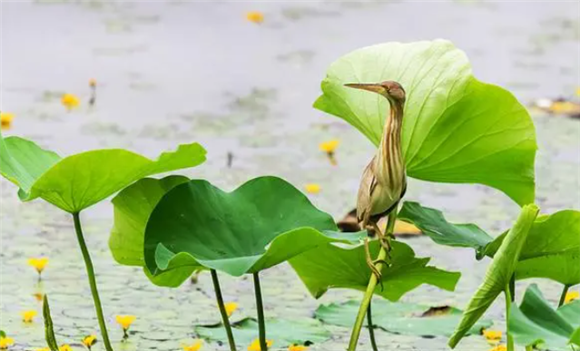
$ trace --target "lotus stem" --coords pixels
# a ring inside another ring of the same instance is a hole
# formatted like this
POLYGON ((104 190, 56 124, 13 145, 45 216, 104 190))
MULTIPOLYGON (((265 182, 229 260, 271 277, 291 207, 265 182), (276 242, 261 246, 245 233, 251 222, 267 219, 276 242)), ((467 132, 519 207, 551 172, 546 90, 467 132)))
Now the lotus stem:
MULTIPOLYGON (((359 339, 362 326, 369 306, 377 284, 378 280, 375 274, 371 274, 371 276, 356 319, 352 332, 349 344, 348 351, 355 351, 359 339)), ((393 232, 394 227, 397 215, 397 207, 395 207, 388 217, 388 222, 385 234, 385 238, 390 241, 390 237, 393 232)), ((387 251, 381 246, 375 265, 376 269, 380 272, 383 270, 384 263, 387 259, 387 251)))
POLYGON ((570 287, 570 285, 565 285, 560 298, 559 302, 558 307, 560 307, 565 303, 565 299, 568 292, 568 290, 570 287))
POLYGON ((507 345, 507 350, 510 351, 514 351, 514 341, 509 329, 510 312, 512 300, 510 285, 509 283, 508 285, 505 289, 505 293, 506 313, 506 323, 507 345))
POLYGON ((253 273, 254 285, 255 294, 256 298, 256 303, 258 319, 259 331, 259 342, 261 351, 267 351, 268 349, 266 338, 266 331, 264 314, 262 297, 259 276, 259 272, 255 272, 257 273, 253 273))
POLYGON ((231 351, 236 351, 236 347, 234 338, 228 314, 227 314, 217 274, 217 272, 213 269, 210 270, 213 284, 217 302, 220 313, 221 314, 222 322, 226 331, 227 336, 229 345, 231 351))
POLYGON ((109 338, 107 330, 97 286, 94 270, 91 258, 84 239, 80 219, 79 212, 77 212, 72 214, 76 233, 85 264, 95 308, 104 344, 107 351, 113 351, 109 338))
POLYGON ((372 319, 372 300, 369 304, 367 312, 367 318, 369 333, 370 340, 371 342, 371 346, 373 351, 378 351, 377 344, 376 346, 376 341, 374 331, 374 327, 372 319))

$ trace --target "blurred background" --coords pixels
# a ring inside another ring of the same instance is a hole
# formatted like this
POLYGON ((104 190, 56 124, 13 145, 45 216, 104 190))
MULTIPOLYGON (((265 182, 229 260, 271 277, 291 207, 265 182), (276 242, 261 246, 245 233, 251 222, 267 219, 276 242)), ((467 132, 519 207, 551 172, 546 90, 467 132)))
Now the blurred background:
MULTIPOLYGON (((354 207, 360 174, 375 150, 363 135, 341 120, 311 108, 320 91, 319 86, 330 63, 356 48, 385 42, 448 39, 469 55, 476 78, 509 89, 529 108, 537 128, 539 151, 536 163, 537 202, 545 213, 567 208, 580 208, 580 126, 578 100, 580 81, 580 4, 576 1, 512 1, 507 3, 478 1, 257 1, 253 2, 231 1, 13 1, 0 1, 0 110, 12 115, 11 121, 3 124, 3 134, 24 136, 63 156, 95 148, 126 148, 152 157, 181 143, 200 142, 208 151, 208 161, 201 166, 181 173, 206 180, 231 191, 252 177, 269 174, 283 177, 305 192, 308 184, 320 185, 319 192, 308 195, 318 207, 339 219, 354 207), (338 165, 331 165, 318 144, 333 139, 341 141, 335 153, 338 165), (61 103, 63 93, 78 97, 78 105, 69 112, 61 103), (92 107, 89 102, 94 91, 96 97, 92 107)), ((27 205, 19 202, 13 185, 1 179, 0 326, 16 340, 15 351, 44 347, 41 317, 34 324, 23 324, 20 311, 41 309, 34 295, 49 292, 59 339, 81 350, 80 337, 98 331, 83 265, 69 218, 40 200, 27 205), (40 285, 26 260, 31 257, 48 257, 50 261, 40 285)), ((83 213, 89 245, 92 249, 105 310, 115 341, 123 334, 114 321, 115 314, 137 315, 129 342, 117 345, 117 350, 177 350, 193 336, 191 325, 218 321, 209 275, 201 274, 198 284, 185 284, 177 290, 153 287, 139 269, 116 265, 106 245, 112 217, 112 205, 106 201, 83 213)), ((495 236, 507 228, 519 212, 518 206, 498 191, 478 185, 446 185, 411 180, 406 198, 442 210, 453 222, 475 222, 495 236)), ((423 286, 403 298, 407 301, 464 306, 478 285, 488 263, 476 262, 472 250, 454 250, 436 245, 426 238, 407 239, 420 256, 434 256, 432 264, 464 273, 455 294, 423 286)), ((355 291, 332 291, 316 302, 290 268, 284 264, 264 273, 263 283, 267 316, 310 317, 318 304, 360 297, 355 291)), ((394 335, 377 331, 381 350, 446 350, 446 340, 394 335)), ((223 278, 225 298, 240 303, 239 317, 255 315, 251 280, 223 278)), ((333 327, 333 338, 312 350, 344 350, 350 330, 333 327)), ((470 337, 460 344, 459 350, 489 350, 489 346, 482 337, 470 337)), ((543 283, 549 299, 558 299, 560 287, 543 283)), ((489 314, 502 329, 502 306, 496 306, 489 314)), ((203 350, 222 350, 218 345, 205 345, 203 350)))

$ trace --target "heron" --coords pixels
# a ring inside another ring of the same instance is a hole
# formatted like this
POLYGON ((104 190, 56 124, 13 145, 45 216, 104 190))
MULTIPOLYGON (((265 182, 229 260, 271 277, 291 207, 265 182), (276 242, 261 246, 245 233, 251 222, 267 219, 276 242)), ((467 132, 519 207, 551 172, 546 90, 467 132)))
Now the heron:
POLYGON ((369 237, 377 236, 381 245, 390 253, 390 241, 377 225, 378 221, 396 209, 400 201, 405 194, 407 186, 405 165, 401 148, 401 132, 406 94, 404 88, 396 81, 385 81, 380 83, 358 83, 346 84, 347 87, 374 92, 386 98, 390 106, 390 110, 386 117, 379 147, 376 153, 364 170, 358 191, 356 215, 361 227, 367 230, 368 235, 365 239, 366 260, 371 270, 377 277, 378 281, 381 281, 381 273, 375 266, 376 261, 371 258, 369 246, 369 237))

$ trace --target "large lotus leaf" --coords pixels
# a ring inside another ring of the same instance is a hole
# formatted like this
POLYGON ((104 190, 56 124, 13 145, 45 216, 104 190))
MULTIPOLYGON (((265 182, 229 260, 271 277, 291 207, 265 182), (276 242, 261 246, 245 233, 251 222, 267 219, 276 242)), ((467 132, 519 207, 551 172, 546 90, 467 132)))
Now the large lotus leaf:
MULTIPOLYGON (((310 292, 316 298, 321 297, 329 288, 345 288, 365 291, 369 281, 371 273, 365 259, 364 245, 350 246, 340 246, 329 244, 315 250, 307 252, 290 260, 290 263, 310 292)), ((441 270, 427 265, 429 258, 416 258, 412 249, 404 243, 395 241, 392 245, 392 266, 383 268, 382 275, 383 290, 379 285, 374 293, 393 301, 397 301, 406 293, 423 284, 430 284, 446 290, 453 291, 460 276, 460 273, 441 270)), ((377 257, 380 248, 377 241, 371 241, 370 245, 371 257, 377 257)))
POLYGON ((301 253, 332 241, 340 241, 320 232, 324 230, 335 231, 337 228, 331 216, 316 209, 304 195, 290 184, 279 178, 273 177, 261 177, 249 181, 231 193, 227 193, 202 180, 193 180, 175 187, 164 196, 155 208, 147 225, 145 237, 145 262, 150 271, 157 275, 175 265, 174 260, 180 260, 179 266, 203 266, 223 271, 234 276, 257 272, 285 261, 301 253))
POLYGON ((544 347, 552 349, 563 349, 570 350, 568 344, 574 344, 580 346, 580 300, 562 306, 556 310, 546 301, 537 286, 534 284, 527 289, 522 302, 520 306, 513 304, 510 311, 509 328, 510 332, 513 336, 516 343, 526 346, 540 344, 544 347))
POLYGON ((175 151, 162 153, 158 159, 154 161, 129 151, 120 149, 112 149, 88 151, 61 159, 56 154, 42 149, 30 141, 16 137, 10 137, 3 140, 0 135, 0 155, 1 175, 20 187, 19 196, 24 201, 29 201, 39 197, 70 213, 78 212, 104 199, 137 180, 150 175, 196 166, 204 162, 206 151, 197 143, 182 145, 175 151))
POLYGON ((514 226, 510 229, 487 271, 483 282, 474 295, 468 305, 463 315, 463 317, 449 341, 449 347, 454 348, 460 340, 464 337, 496 299, 501 292, 505 291, 515 271, 521 253, 531 228, 540 209, 534 204, 524 206, 514 226))
POLYGON ((471 67, 465 54, 448 41, 436 40, 411 43, 389 43, 362 48, 343 56, 331 65, 322 84, 323 95, 315 102, 314 107, 343 119, 358 129, 375 145, 379 143, 385 118, 389 107, 386 99, 376 94, 344 87, 345 83, 370 83, 392 80, 400 82, 407 92, 402 134, 403 151, 408 175, 415 178, 430 181, 454 183, 479 183, 499 189, 521 205, 534 201, 534 160, 537 147, 533 123, 527 111, 512 94, 500 87, 480 82, 473 77, 471 67))
POLYGON ((465 247, 474 248, 479 251, 494 239, 491 236, 474 224, 453 224, 446 221, 441 211, 435 209, 424 207, 416 202, 405 202, 397 217, 399 219, 413 224, 419 228, 425 234, 438 244, 455 247, 465 247))
MULTIPOLYGON (((329 339, 331 335, 317 320, 311 319, 294 319, 290 321, 278 319, 266 319, 267 330, 267 340, 272 340, 274 349, 286 350, 289 345, 298 344, 303 344, 307 342, 316 343, 321 343, 329 339)), ((258 323, 252 319, 247 318, 239 322, 233 324, 233 332, 236 343, 244 349, 258 338, 258 323)), ((222 324, 211 326, 197 326, 193 329, 197 335, 206 340, 214 341, 227 342, 227 337, 222 324)))
MULTIPOLYGON (((521 254, 516 271, 516 279, 539 278, 546 278, 554 280, 566 285, 575 285, 580 283, 580 211, 572 210, 563 210, 548 216, 546 215, 538 217, 531 229, 521 254)), ((489 245, 485 253, 491 256, 496 254, 497 249, 505 238, 504 234, 489 245)))
MULTIPOLYGON (((394 303, 384 300, 373 300, 372 307, 373 324, 388 332, 407 335, 415 335, 428 337, 441 336, 450 336, 461 317, 462 311, 456 308, 448 307, 434 308, 417 304, 398 302, 394 303)), ((325 323, 340 326, 349 327, 353 325, 360 306, 360 301, 348 301, 345 303, 339 304, 321 305, 315 312, 316 317, 325 323)), ((493 323, 488 320, 481 320, 471 328, 469 334, 476 334, 483 328, 489 328, 493 323)))
POLYGON ((170 190, 176 186, 190 180, 185 176, 169 176, 162 179, 144 178, 124 189, 113 198, 114 212, 114 222, 109 241, 109 247, 115 260, 122 265, 143 267, 146 275, 156 285, 172 287, 178 286, 189 277, 196 268, 188 265, 184 267, 180 266, 179 260, 175 260, 172 267, 162 274, 155 276, 151 274, 145 266, 143 249, 146 224, 151 213, 161 198, 170 190))

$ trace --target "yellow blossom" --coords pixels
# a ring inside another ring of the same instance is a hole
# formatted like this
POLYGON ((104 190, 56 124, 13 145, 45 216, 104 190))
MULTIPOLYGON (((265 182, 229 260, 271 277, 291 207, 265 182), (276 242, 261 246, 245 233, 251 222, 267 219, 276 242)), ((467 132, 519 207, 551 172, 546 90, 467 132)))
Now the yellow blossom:
MULTIPOLYGON (((250 351, 261 351, 259 339, 255 339, 248 347, 247 350, 250 351)), ((273 341, 271 340, 266 340, 266 344, 269 349, 273 344, 273 341)))
POLYGON ((569 303, 576 300, 580 299, 580 292, 576 291, 569 291, 571 292, 567 292, 565 296, 565 303, 569 303))
POLYGON ((501 331, 489 330, 483 330, 483 335, 488 342, 493 343, 499 343, 502 337, 502 333, 501 331))
POLYGON ((197 340, 191 345, 184 345, 183 348, 184 351, 198 351, 201 349, 202 345, 202 341, 201 340, 197 340))
POLYGON ((90 350, 92 346, 96 344, 97 340, 97 339, 96 335, 87 335, 89 336, 85 336, 82 340, 82 344, 90 350))
POLYGON ((67 344, 64 344, 59 347, 59 351, 72 351, 72 347, 71 346, 67 344))
POLYGON ((306 192, 310 193, 311 194, 316 194, 320 192, 321 188, 319 184, 313 183, 308 183, 310 184, 306 184, 305 187, 306 192))
POLYGON ((92 88, 96 87, 97 81, 96 83, 96 79, 92 78, 89 81, 89 86, 92 88))
POLYGON ((32 323, 34 318, 37 314, 38 313, 34 310, 28 310, 21 313, 22 317, 22 321, 25 323, 32 323))
POLYGON ((288 347, 288 351, 304 351, 308 350, 308 348, 307 346, 294 344, 288 347))
POLYGON ((67 93, 62 96, 61 101, 61 102, 69 111, 79 106, 80 105, 80 101, 78 97, 76 95, 67 93))
POLYGON ((51 350, 47 347, 43 347, 45 348, 36 348, 35 351, 49 351, 51 350))
POLYGON ((1 129, 4 130, 10 129, 14 116, 12 113, 0 112, 0 115, 1 129))
POLYGON ((504 345, 499 345, 495 347, 494 347, 488 351, 507 351, 507 347, 504 345))
POLYGON ((49 259, 45 257, 40 257, 42 258, 32 258, 28 259, 28 264, 36 269, 36 270, 40 275, 42 273, 48 263, 49 259))
POLYGON ((237 309, 238 307, 238 304, 234 302, 228 302, 230 303, 225 303, 224 306, 226 310, 226 312, 229 318, 237 309))
POLYGON ((334 152, 339 144, 339 140, 335 139, 332 140, 320 143, 319 146, 320 150, 322 151, 330 154, 334 152))
POLYGON ((117 315, 116 317, 116 321, 123 329, 127 330, 136 319, 136 317, 132 315, 117 315))
POLYGON ((4 337, 0 337, 0 350, 5 350, 7 349, 14 344, 14 339, 13 339, 9 337, 3 336, 4 337))
POLYGON ((246 12, 246 19, 252 22, 257 23, 261 23, 264 21, 264 17, 263 13, 256 11, 246 12))

